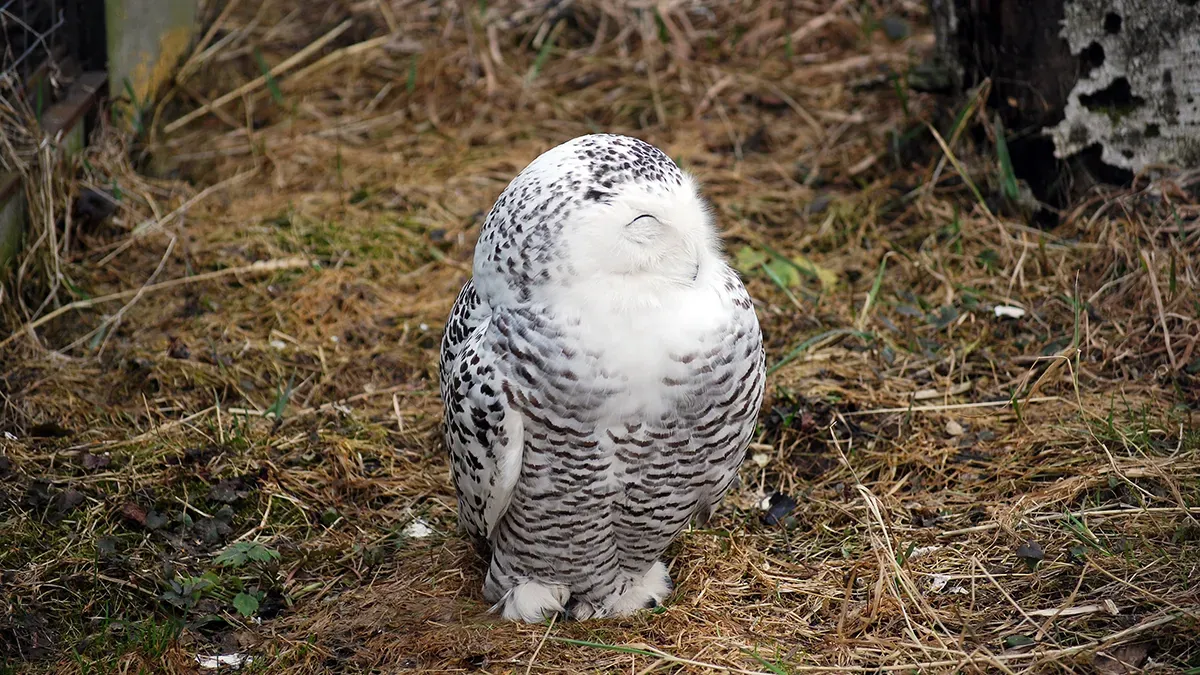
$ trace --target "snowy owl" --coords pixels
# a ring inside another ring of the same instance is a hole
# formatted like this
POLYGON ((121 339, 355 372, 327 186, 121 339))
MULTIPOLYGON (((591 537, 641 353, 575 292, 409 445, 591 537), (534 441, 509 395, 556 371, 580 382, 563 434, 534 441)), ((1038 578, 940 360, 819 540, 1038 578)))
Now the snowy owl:
POLYGON ((662 602, 673 586, 661 555, 690 521, 705 522, 734 482, 757 422, 765 383, 763 338, 752 302, 738 275, 723 260, 712 218, 692 178, 656 147, 627 136, 598 134, 579 137, 541 154, 507 186, 484 221, 474 255, 473 274, 453 304, 440 349, 440 387, 460 525, 491 559, 482 594, 507 619, 537 622, 557 613, 573 619, 626 615, 662 602))

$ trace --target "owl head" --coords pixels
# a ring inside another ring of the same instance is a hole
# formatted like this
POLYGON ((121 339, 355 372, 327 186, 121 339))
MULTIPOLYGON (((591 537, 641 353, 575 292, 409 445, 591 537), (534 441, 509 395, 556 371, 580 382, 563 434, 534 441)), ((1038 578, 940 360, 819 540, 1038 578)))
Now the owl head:
POLYGON ((475 259, 477 283, 491 279, 502 283, 521 299, 533 300, 578 289, 629 288, 664 289, 692 284, 707 264, 719 258, 719 244, 710 210, 702 198, 695 181, 660 150, 640 140, 622 135, 594 134, 575 138, 540 155, 506 187, 485 221, 475 259))

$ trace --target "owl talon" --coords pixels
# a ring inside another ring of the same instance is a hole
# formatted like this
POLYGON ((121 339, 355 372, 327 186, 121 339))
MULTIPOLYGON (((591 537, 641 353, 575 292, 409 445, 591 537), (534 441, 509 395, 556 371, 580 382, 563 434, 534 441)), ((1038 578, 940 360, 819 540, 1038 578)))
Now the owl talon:
POLYGON ((656 608, 663 602, 670 593, 673 585, 664 563, 658 561, 653 564, 641 579, 634 580, 626 591, 615 597, 607 603, 609 610, 608 614, 612 616, 627 616, 639 610, 656 608))
POLYGON ((564 603, 567 599, 567 589, 561 585, 545 584, 535 581, 527 581, 508 590, 492 610, 499 611, 505 619, 522 621, 528 623, 538 623, 554 615, 565 611, 564 603))
POLYGON ((567 615, 569 620, 574 621, 581 621, 593 618, 596 614, 595 609, 591 603, 577 598, 572 598, 567 605, 567 615))

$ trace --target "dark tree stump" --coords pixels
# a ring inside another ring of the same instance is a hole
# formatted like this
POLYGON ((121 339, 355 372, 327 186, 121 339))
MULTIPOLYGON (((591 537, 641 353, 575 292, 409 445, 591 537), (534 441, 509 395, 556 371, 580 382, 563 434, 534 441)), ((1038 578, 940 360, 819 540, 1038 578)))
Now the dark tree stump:
POLYGON ((1066 0, 931 0, 937 34, 939 58, 954 71, 959 88, 971 88, 990 78, 992 82, 989 106, 1000 113, 1006 127, 1015 131, 1052 126, 1062 120, 1069 93, 1088 68, 1071 52, 1068 43, 1059 36, 1066 0))
POLYGON ((998 113, 1006 129, 1015 171, 1041 201, 1058 209, 1095 182, 1128 182, 1135 172, 1163 165, 1189 169, 1200 165, 1200 9, 1197 0, 929 0, 937 38, 936 62, 961 92, 990 79, 989 110, 998 113))

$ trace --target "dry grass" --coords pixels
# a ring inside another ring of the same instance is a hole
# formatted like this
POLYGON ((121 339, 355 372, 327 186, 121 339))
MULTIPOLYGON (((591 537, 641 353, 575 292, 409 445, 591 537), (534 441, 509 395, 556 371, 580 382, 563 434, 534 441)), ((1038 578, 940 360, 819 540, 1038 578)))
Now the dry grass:
POLYGON ((1200 404, 1200 177, 1182 174, 1086 196, 1053 231, 1030 228, 1005 201, 986 109, 953 124, 962 101, 918 93, 888 76, 916 65, 932 40, 917 1, 661 3, 578 0, 574 3, 373 1, 328 3, 234 0, 208 9, 215 23, 167 97, 143 113, 141 135, 106 130, 81 167, 81 181, 116 197, 117 213, 102 224, 67 215, 69 242, 48 258, 60 271, 7 296, 8 329, 0 333, 0 585, 0 660, 9 672, 189 672, 197 654, 250 653, 261 672, 834 672, 899 670, 1018 672, 1181 672, 1200 668, 1200 434, 1193 418, 1200 404), (774 369, 752 462, 711 530, 687 532, 669 554, 677 591, 664 608, 629 619, 523 627, 495 621, 480 600, 481 565, 454 529, 453 496, 439 439, 435 363, 440 326, 467 274, 478 223, 507 181, 542 149, 596 129, 633 133, 662 147, 702 179, 759 306, 774 369), (799 502, 777 525, 764 522, 758 502, 777 490, 799 502), (915 34, 893 42, 879 29, 881 18, 908 20, 915 34), (1022 319, 997 318, 995 305, 1023 307, 1022 319), (265 560, 220 561, 230 548, 265 560), (433 530, 424 538, 406 529, 418 518, 433 530))

